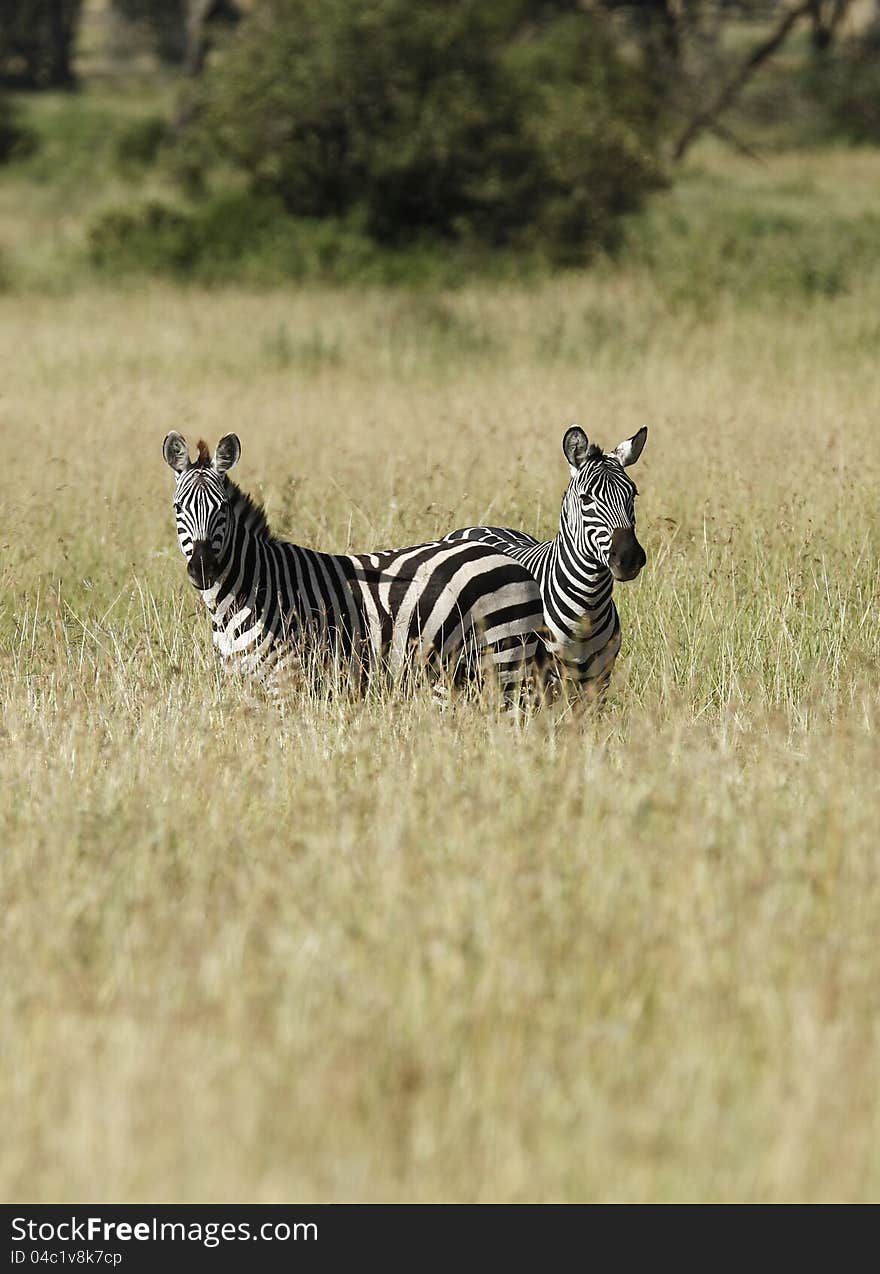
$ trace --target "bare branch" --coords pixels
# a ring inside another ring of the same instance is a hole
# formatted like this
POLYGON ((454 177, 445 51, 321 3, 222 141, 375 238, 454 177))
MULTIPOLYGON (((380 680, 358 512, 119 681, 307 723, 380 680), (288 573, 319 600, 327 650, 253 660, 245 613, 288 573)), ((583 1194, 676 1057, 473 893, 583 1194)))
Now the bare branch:
POLYGON ((766 162, 762 156, 739 138, 725 125, 718 120, 713 120, 706 123, 706 129, 746 157, 754 161, 762 163, 766 162))
POLYGON ((750 78, 770 56, 779 49, 796 23, 813 11, 814 0, 802 0, 801 4, 788 11, 770 36, 755 48, 710 105, 692 118, 682 133, 674 149, 673 158, 677 162, 682 159, 700 132, 714 124, 716 117, 729 108, 750 78))

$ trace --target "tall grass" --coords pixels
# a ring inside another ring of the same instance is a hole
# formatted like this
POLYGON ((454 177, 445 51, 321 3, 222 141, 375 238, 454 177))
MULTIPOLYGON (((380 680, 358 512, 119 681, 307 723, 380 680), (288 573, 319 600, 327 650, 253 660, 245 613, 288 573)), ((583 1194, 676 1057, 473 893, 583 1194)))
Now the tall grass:
POLYGON ((0 567, 0 947, 0 1190, 5 1198, 304 1199, 868 1198, 877 1196, 878 953, 878 479, 872 339, 880 292, 869 274, 843 294, 752 306, 722 293, 702 315, 668 300, 661 278, 639 270, 530 287, 472 287, 436 297, 309 288, 293 293, 173 290, 0 298, 3 363, 0 567), (232 428, 242 437, 241 483, 265 499, 273 525, 300 542, 334 550, 401 546, 483 518, 552 534, 566 477, 560 437, 572 419, 608 446, 648 423, 649 442, 638 468, 640 533, 650 561, 638 583, 618 588, 625 643, 606 710, 583 721, 553 710, 520 721, 465 699, 440 713, 428 696, 302 694, 278 706, 219 672, 176 546, 162 439, 170 426, 213 440, 232 428))

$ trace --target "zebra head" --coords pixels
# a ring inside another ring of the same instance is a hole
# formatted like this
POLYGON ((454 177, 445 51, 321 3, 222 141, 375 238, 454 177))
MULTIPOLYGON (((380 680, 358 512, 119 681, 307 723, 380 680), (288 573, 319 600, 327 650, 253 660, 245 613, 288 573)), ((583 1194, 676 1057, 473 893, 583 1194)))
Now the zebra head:
POLYGON ((226 542, 230 526, 228 481, 225 473, 239 460, 241 446, 236 434, 229 434, 220 439, 212 459, 206 443, 199 441, 197 459, 191 463, 187 442, 179 432, 171 431, 165 439, 163 446, 164 459, 177 475, 174 502, 177 530, 180 546, 188 564, 187 571, 192 584, 200 590, 207 590, 216 582, 219 559, 226 542))
POLYGON ((563 440, 563 452, 569 463, 572 478, 563 500, 562 526, 578 557, 609 568, 615 580, 630 580, 636 577, 646 562, 646 553, 636 538, 634 504, 638 489, 623 470, 639 459, 647 437, 646 427, 608 453, 589 441, 583 430, 576 425, 567 430, 563 440))

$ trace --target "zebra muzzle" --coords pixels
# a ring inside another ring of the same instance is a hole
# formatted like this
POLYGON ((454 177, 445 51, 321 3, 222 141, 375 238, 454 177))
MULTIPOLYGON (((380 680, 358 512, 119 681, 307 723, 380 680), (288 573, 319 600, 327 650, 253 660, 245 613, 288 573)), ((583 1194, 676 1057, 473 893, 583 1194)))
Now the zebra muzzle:
POLYGON ((612 542, 608 564, 614 578, 619 581, 634 580, 646 563, 646 555, 633 530, 629 528, 617 528, 612 531, 612 542))
POLYGON ((187 567, 188 574, 191 581, 197 588, 203 591, 211 587, 216 580, 217 564, 210 545, 207 541, 196 541, 187 567))

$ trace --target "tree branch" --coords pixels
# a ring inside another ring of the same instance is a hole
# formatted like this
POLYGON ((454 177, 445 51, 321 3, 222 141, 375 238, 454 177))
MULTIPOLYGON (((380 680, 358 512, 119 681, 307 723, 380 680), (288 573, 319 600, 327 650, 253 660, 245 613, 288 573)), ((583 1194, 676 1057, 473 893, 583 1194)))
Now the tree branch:
POLYGON ((756 70, 783 44, 792 28, 800 19, 812 11, 815 0, 802 0, 802 3, 787 12, 772 34, 752 51, 727 84, 708 107, 698 112, 690 121, 680 136, 673 153, 674 162, 680 161, 701 131, 714 123, 716 117, 728 109, 756 70))
POLYGON ((741 140, 725 125, 718 120, 708 121, 705 127, 710 132, 716 135, 723 141, 748 158, 757 162, 765 162, 760 154, 741 140))

